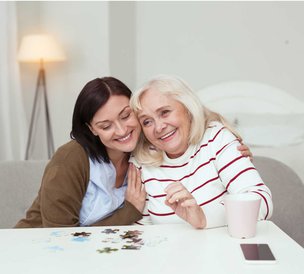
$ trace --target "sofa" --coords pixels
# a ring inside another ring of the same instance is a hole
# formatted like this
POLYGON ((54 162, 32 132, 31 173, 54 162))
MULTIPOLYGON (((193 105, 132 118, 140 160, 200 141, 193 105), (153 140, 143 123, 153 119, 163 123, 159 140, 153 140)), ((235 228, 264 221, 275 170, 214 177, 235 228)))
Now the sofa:
POLYGON ((6 161, 0 162, 0 196, 1 194, 0 205, 1 209, 0 214, 0 228, 12 228, 18 221, 18 220, 25 216, 26 211, 31 205, 39 190, 44 170, 48 160, 31 160, 29 161, 6 161))
MULTIPOLYGON (((267 157, 257 156, 254 159, 254 164, 259 172, 264 181, 272 191, 274 207, 274 212, 271 220, 296 241, 304 247, 304 186, 301 180, 295 172, 288 166, 276 160, 267 157)), ((36 196, 39 190, 44 169, 48 161, 44 160, 42 161, 16 161, 0 162, 0 204, 1 208, 0 215, 0 228, 10 228, 14 226, 20 218, 24 217, 27 210, 36 196)))

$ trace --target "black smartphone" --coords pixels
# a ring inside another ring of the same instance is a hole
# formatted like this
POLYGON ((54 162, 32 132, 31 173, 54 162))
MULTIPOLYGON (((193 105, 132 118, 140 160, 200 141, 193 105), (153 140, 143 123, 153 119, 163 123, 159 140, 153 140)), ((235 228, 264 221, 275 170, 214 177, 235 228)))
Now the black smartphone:
POLYGON ((240 244, 246 262, 251 263, 274 263, 277 261, 276 260, 268 244, 255 244, 243 243, 245 244, 240 244))

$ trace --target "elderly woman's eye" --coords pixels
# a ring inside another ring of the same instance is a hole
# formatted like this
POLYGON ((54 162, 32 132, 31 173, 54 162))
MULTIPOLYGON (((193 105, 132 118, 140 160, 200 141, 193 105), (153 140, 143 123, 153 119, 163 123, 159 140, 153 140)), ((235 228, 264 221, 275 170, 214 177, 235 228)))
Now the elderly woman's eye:
POLYGON ((150 120, 144 120, 140 123, 144 126, 147 126, 152 123, 151 122, 150 120))

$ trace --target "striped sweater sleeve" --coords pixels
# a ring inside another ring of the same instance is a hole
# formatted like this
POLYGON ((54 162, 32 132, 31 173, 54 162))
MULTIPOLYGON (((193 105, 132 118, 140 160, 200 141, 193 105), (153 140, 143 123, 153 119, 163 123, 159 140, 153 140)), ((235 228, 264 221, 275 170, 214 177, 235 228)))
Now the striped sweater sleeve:
POLYGON ((270 189, 265 185, 258 172, 248 157, 243 157, 236 147, 240 144, 237 138, 228 130, 223 127, 214 143, 213 154, 214 152, 216 160, 215 164, 220 178, 227 192, 232 194, 239 193, 251 192, 261 198, 261 205, 259 219, 267 219, 271 217, 273 209, 272 199, 270 189))

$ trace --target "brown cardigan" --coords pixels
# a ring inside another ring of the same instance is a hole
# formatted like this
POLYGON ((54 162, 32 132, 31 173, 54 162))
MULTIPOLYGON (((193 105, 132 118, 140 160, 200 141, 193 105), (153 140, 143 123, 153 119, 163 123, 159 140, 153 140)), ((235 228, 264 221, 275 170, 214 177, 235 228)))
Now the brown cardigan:
MULTIPOLYGON (((44 173, 40 189, 37 197, 27 212, 25 218, 20 220, 14 228, 56 227, 70 227, 79 226, 79 214, 83 199, 85 195, 89 180, 90 175, 89 164, 89 160, 86 152, 80 144, 73 140, 62 146, 58 149, 46 167, 44 173)), ((110 216, 91 225, 93 226, 114 225, 129 225, 141 219, 143 215, 130 203, 125 200, 124 206, 118 209, 110 216)))

